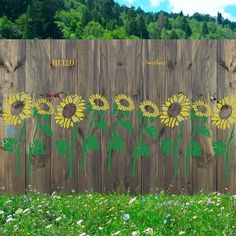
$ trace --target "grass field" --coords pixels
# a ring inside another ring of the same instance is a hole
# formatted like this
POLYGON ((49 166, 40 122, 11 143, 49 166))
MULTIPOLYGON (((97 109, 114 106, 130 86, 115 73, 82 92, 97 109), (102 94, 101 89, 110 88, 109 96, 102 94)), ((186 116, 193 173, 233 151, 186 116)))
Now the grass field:
POLYGON ((34 193, 30 192, 25 195, 4 195, 0 196, 0 235, 38 235, 42 236, 51 235, 63 236, 72 235, 90 236, 97 235, 129 235, 133 236, 138 235, 201 235, 205 236, 224 235, 236 235, 236 196, 225 194, 215 193, 207 195, 202 193, 193 196, 181 195, 165 195, 164 193, 144 195, 139 195, 135 197, 128 194, 121 195, 115 194, 74 194, 70 195, 53 193, 52 195, 34 193))

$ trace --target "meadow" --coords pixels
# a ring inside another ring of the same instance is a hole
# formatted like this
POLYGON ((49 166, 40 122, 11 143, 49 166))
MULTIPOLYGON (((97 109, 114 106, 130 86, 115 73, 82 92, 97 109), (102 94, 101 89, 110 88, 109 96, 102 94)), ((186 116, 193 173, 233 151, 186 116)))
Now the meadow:
POLYGON ((69 235, 78 235, 83 236, 102 235, 129 235, 133 236, 140 235, 210 235, 236 235, 236 195, 223 194, 216 192, 209 194, 201 192, 195 195, 168 195, 163 192, 153 194, 132 196, 129 193, 123 194, 112 193, 112 194, 85 193, 81 194, 73 193, 69 194, 61 193, 44 194, 30 191, 23 195, 0 195, 0 235, 39 235, 43 236, 52 235, 62 236, 69 235))

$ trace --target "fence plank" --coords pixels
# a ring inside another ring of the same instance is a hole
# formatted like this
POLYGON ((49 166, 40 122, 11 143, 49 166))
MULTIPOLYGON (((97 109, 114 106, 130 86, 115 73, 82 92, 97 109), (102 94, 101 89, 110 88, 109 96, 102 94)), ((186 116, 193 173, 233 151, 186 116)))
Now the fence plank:
MULTIPOLYGON (((216 67, 217 57, 217 40, 205 40, 203 41, 193 41, 192 46, 192 56, 193 60, 192 69, 192 79, 193 83, 192 85, 193 101, 196 101, 197 99, 201 99, 205 100, 210 105, 210 93, 214 93, 216 90, 216 85, 217 71, 216 67)), ((213 139, 202 136, 198 135, 197 140, 201 145, 203 149, 203 154, 200 158, 198 157, 192 159, 192 192, 198 192, 202 190, 206 192, 211 192, 215 190, 216 172, 215 157, 214 152, 212 147, 212 143, 213 139)), ((211 125, 210 129, 213 135, 213 138, 216 137, 215 127, 211 125)), ((207 125, 209 126, 211 124, 210 120, 207 125)), ((212 105, 212 110, 214 107, 212 105)))
MULTIPOLYGON (((73 174, 71 179, 69 179, 69 161, 68 154, 66 158, 59 155, 56 150, 55 145, 56 140, 63 139, 70 141, 71 136, 72 128, 66 129, 58 126, 52 118, 52 126, 53 130, 51 153, 51 183, 52 191, 57 190, 62 190, 71 193, 72 190, 78 191, 78 162, 76 149, 77 147, 75 142, 73 149, 73 163, 72 161, 73 174)), ((51 93, 57 93, 61 92, 64 94, 60 96, 62 99, 69 95, 77 94, 77 82, 78 70, 76 65, 72 67, 51 67, 51 82, 50 80, 51 93)), ((64 40, 54 40, 50 42, 50 60, 59 59, 73 59, 77 60, 78 56, 78 53, 76 49, 76 41, 64 40)), ((58 105, 60 101, 58 99, 54 99, 54 105, 58 105)))
MULTIPOLYGON (((0 73, 0 104, 2 105, 6 102, 9 97, 17 92, 25 92, 25 40, 0 40, 0 58, 1 62, 0 73)), ((0 149, 0 161, 1 165, 0 170, 1 189, 4 190, 1 192, 12 193, 23 193, 25 190, 25 138, 23 138, 21 148, 20 161, 21 170, 19 178, 16 174, 17 161, 16 158, 16 153, 8 154, 7 150, 0 149)), ((7 135, 6 128, 7 130, 7 125, 2 119, 1 121, 0 134, 1 138, 7 135)), ((14 138, 18 138, 22 125, 18 125, 15 129, 15 133, 14 138)))
MULTIPOLYGON (((26 90, 32 97, 34 101, 40 98, 46 98, 46 94, 50 93, 50 40, 44 40, 40 41, 36 40, 26 40, 26 90)), ((51 168, 51 138, 41 133, 40 128, 36 134, 35 133, 35 138, 40 140, 44 142, 45 148, 45 155, 33 155, 31 161, 29 158, 29 146, 33 141, 34 134, 37 123, 34 119, 27 121, 26 147, 27 151, 26 172, 26 186, 30 185, 34 189, 40 192, 51 192, 50 186, 51 168), (28 177, 28 173, 29 164, 31 165, 30 174, 28 177)), ((45 121, 42 122, 45 124, 45 121)))
MULTIPOLYGON (((233 40, 218 40, 218 58, 217 69, 218 73, 217 80, 217 96, 219 100, 226 96, 235 96, 236 88, 236 77, 235 73, 236 59, 236 42, 233 40)), ((235 156, 236 149, 236 142, 235 137, 232 144, 230 147, 230 178, 228 179, 225 178, 226 166, 226 158, 225 154, 222 159, 217 157, 217 191, 221 192, 225 192, 236 193, 236 154, 235 156)), ((232 129, 232 125, 229 129, 223 130, 218 130, 217 140, 227 143, 232 129)))

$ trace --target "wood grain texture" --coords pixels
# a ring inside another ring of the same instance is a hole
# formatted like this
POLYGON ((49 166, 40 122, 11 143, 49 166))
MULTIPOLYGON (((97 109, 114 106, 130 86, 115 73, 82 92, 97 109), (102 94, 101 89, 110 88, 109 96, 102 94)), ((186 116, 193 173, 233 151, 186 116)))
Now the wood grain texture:
MULTIPOLYGON (((215 191, 236 193, 236 138, 232 144, 230 150, 230 179, 225 181, 225 158, 218 158, 214 153, 212 141, 220 141, 227 142, 231 129, 222 131, 213 126, 209 118, 207 124, 211 132, 211 137, 197 136, 196 141, 200 143, 203 151, 201 157, 189 159, 189 176, 186 178, 184 169, 186 148, 191 138, 194 124, 190 119, 184 122, 184 134, 179 143, 178 158, 178 176, 174 178, 174 158, 165 155, 161 152, 160 139, 175 139, 178 128, 167 128, 161 123, 159 118, 152 124, 158 128, 160 137, 157 141, 144 134, 142 139, 149 145, 151 152, 150 158, 140 157, 137 162, 136 176, 132 176, 132 152, 140 127, 137 117, 138 104, 146 99, 156 103, 160 109, 167 98, 180 92, 185 93, 192 102, 202 98, 215 110, 216 104, 211 102, 210 98, 215 92, 218 99, 231 95, 235 95, 236 89, 236 40, 201 40, 197 41, 179 40, 32 40, 0 40, 0 138, 6 137, 7 124, 1 118, 4 102, 13 94, 17 92, 28 92, 36 101, 42 94, 63 92, 61 100, 68 95, 75 94, 82 96, 87 103, 89 98, 92 94, 99 93, 108 99, 110 108, 104 116, 109 128, 108 132, 102 132, 96 128, 92 128, 92 133, 99 141, 99 151, 87 151, 86 170, 82 172, 82 143, 92 117, 90 113, 86 115, 79 125, 78 135, 73 148, 73 174, 72 179, 68 181, 69 169, 69 159, 59 156, 54 145, 57 139, 70 139, 72 129, 64 129, 56 124, 53 115, 51 121, 54 136, 50 138, 39 132, 37 137, 46 143, 46 154, 34 156, 30 176, 25 175, 28 161, 28 147, 34 131, 35 123, 32 118, 26 121, 26 136, 23 142, 21 153, 21 177, 16 177, 16 159, 14 154, 8 154, 0 145, 0 193, 23 193, 28 185, 41 192, 49 192, 61 190, 70 193, 74 190, 80 192, 125 192, 129 190, 132 194, 154 192, 164 189, 167 193, 192 194, 200 191, 211 192, 215 191), (113 151, 111 171, 107 172, 107 158, 108 142, 111 138, 111 134, 116 118, 111 112, 114 97, 119 94, 126 94, 134 99, 136 108, 130 116, 134 130, 131 134, 121 127, 116 131, 124 139, 126 148, 124 151, 113 151), (75 67, 52 67, 49 61, 53 59, 75 59, 75 67), (166 65, 147 65, 144 60, 151 61, 155 60, 164 61, 166 65)), ((51 101, 55 107, 60 103, 60 98, 55 98, 51 101)), ((16 138, 19 133, 20 125, 16 130, 16 138)))
MULTIPOLYGON (((9 97, 17 92, 25 92, 25 85, 26 81, 25 74, 25 62, 26 56, 25 52, 26 46, 24 40, 0 40, 0 57, 1 63, 5 66, 0 68, 0 102, 3 106, 9 97)), ((8 154, 7 150, 0 149, 1 173, 0 172, 1 187, 3 192, 10 193, 21 193, 25 191, 25 137, 23 140, 21 147, 21 170, 19 178, 16 174, 16 154, 8 154)), ((6 136, 6 130, 7 126, 6 123, 1 120, 0 134, 1 138, 6 136)), ((17 139, 22 125, 16 126, 16 131, 15 138, 17 139)))

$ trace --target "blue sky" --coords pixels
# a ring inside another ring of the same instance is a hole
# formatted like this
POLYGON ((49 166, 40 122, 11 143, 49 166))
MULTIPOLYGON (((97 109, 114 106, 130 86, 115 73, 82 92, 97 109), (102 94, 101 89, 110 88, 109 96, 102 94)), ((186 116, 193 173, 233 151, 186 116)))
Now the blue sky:
POLYGON ((224 18, 227 18, 232 21, 236 21, 236 0, 114 0, 122 5, 124 5, 138 7, 140 6, 144 11, 149 11, 156 12, 162 10, 169 12, 173 12, 178 13, 182 10, 185 15, 189 14, 190 15, 194 14, 194 12, 198 12, 204 14, 208 14, 212 16, 216 16, 217 12, 221 12, 224 18))

